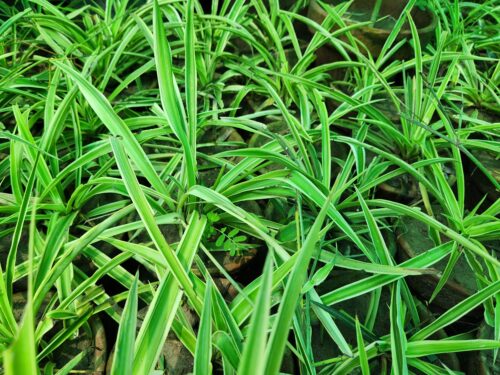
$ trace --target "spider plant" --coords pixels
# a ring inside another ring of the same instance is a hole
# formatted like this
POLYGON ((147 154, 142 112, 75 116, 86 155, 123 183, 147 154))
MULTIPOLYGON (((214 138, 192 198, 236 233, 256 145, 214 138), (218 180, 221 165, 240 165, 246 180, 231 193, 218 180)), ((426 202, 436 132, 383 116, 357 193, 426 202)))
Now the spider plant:
MULTIPOLYGON (((457 14, 440 7, 440 21, 446 30, 436 41, 434 58, 422 48, 411 19, 414 56, 408 61, 386 62, 401 45, 393 42, 409 13, 404 12, 377 60, 365 53, 341 19, 348 6, 328 7, 329 17, 319 26, 299 13, 305 1, 284 10, 278 2, 216 0, 208 11, 198 0, 137 2, 118 0, 80 6, 73 1, 57 6, 43 0, 18 3, 19 13, 1 5, 0 48, 0 251, 6 255, 0 269, 0 346, 3 373, 70 373, 78 370, 88 352, 76 353, 67 363, 56 365, 58 356, 78 336, 83 335, 98 316, 105 320, 115 351, 111 367, 112 374, 148 374, 162 371, 162 349, 167 338, 174 336, 193 357, 193 373, 274 374, 284 371, 313 374, 350 373, 359 367, 364 375, 374 371, 449 373, 443 354, 498 349, 499 262, 489 243, 498 236, 498 202, 469 207, 463 159, 469 148, 496 149, 496 124, 474 121, 454 129, 447 106, 467 107, 469 99, 457 93, 466 86, 490 87, 488 103, 495 107, 492 82, 464 70, 467 64, 490 63, 491 59, 449 39, 459 22, 451 18, 457 14), (475 275, 478 292, 430 321, 405 278, 437 273, 432 265, 447 259, 441 283, 433 293, 438 295, 459 257, 465 257, 475 275), (228 273, 214 256, 213 232, 236 233, 249 240, 234 241, 235 251, 243 251, 250 241, 259 245, 263 262, 247 269, 248 279, 228 273), (399 263, 395 254, 395 227, 402 216, 410 216, 429 227, 435 247, 412 259, 399 263), (374 197, 375 185, 403 173, 410 173, 419 183, 422 199, 412 207, 374 197), (480 305, 484 307, 485 323, 495 328, 494 340, 476 340, 472 331, 449 337, 434 338, 480 305), (337 46, 344 60, 315 67, 313 54, 325 43, 337 46), (206 261, 209 260, 237 291, 233 300, 225 300, 206 261), (394 123, 377 105, 382 94, 397 108, 401 123, 394 123), (13 296, 24 285, 27 299, 22 320, 14 315, 13 296), (345 302, 355 303, 367 295, 370 301, 360 315, 342 309, 345 302), (323 357, 314 342, 320 335, 335 351, 323 357), (326 73, 331 69, 347 69, 342 87, 326 73), (341 279, 348 271, 354 273, 356 279, 331 288, 331 280, 341 279), (296 28, 300 22, 315 32, 308 41, 296 28), (442 166, 452 166, 456 180, 452 185, 442 166), (443 223, 435 218, 435 204, 446 214, 443 223), (147 312, 138 330, 139 310, 144 307, 147 312), (198 317, 198 325, 189 320, 186 308, 198 317), (259 147, 248 147, 254 137, 260 137, 259 147), (379 155, 368 164, 367 153, 379 155), (339 27, 332 33, 328 31, 335 22, 339 27), (259 210, 246 209, 253 202, 259 210)), ((490 3, 474 9, 465 32, 478 49, 493 50, 474 36, 474 17, 489 9, 490 3)), ((484 77, 495 77, 496 66, 484 77)))

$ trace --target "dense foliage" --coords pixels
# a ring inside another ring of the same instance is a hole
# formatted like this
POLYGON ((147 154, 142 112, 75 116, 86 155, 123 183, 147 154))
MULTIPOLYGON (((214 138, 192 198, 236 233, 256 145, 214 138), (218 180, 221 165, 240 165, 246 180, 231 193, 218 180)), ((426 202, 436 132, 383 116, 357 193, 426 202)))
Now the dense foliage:
POLYGON ((499 178, 500 81, 499 4, 494 0, 479 2, 410 0, 392 24, 376 54, 355 34, 383 16, 383 7, 370 14, 373 20, 354 22, 357 14, 341 1, 316 2, 327 18, 319 24, 308 12, 309 1, 246 0, 176 0, 87 2, 32 0, 0 4, 0 348, 5 374, 72 373, 96 350, 81 348, 62 364, 60 353, 78 336, 96 334, 91 328, 98 317, 105 322, 109 351, 115 345, 111 374, 148 374, 170 368, 173 359, 161 352, 166 339, 175 340, 193 357, 191 370, 196 374, 276 374, 280 371, 307 374, 395 373, 434 374, 471 373, 466 366, 476 356, 492 366, 500 345, 499 178), (412 9, 436 15, 431 39, 424 40, 412 9), (411 243, 410 232, 422 251, 404 256, 401 243, 411 243), (221 277, 232 290, 231 297, 224 295, 218 283, 221 277), (468 284, 462 295, 449 285, 468 284), (26 298, 19 309, 14 300, 21 292, 26 298), (236 271, 224 261, 242 262, 236 271))

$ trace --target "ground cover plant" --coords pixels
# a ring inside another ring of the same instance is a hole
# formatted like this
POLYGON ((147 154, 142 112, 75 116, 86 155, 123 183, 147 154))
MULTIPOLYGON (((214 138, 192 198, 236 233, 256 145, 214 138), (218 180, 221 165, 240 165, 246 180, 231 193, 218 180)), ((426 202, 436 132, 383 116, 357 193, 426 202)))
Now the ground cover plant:
POLYGON ((361 15, 358 1, 196 0, 110 0, 101 2, 25 0, 0 3, 0 353, 0 372, 7 374, 212 374, 494 374, 500 372, 500 296, 499 105, 500 63, 498 58, 499 6, 498 1, 404 1, 396 11, 386 9, 389 2, 378 0, 361 15), (420 13, 432 32, 423 34, 420 13))

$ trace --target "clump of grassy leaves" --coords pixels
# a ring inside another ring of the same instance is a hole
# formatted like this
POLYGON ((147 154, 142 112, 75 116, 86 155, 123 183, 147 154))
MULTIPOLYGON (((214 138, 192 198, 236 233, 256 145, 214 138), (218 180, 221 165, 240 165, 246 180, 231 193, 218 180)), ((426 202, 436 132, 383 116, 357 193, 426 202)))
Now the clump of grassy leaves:
MULTIPOLYGON (((498 116, 498 45, 490 40, 498 29, 493 2, 473 3, 429 1, 428 7, 439 16, 435 44, 423 46, 408 12, 416 3, 410 0, 378 57, 368 55, 341 18, 349 6, 322 4, 329 15, 321 26, 303 15, 307 0, 282 9, 278 1, 214 0, 207 11, 198 0, 137 2, 122 0, 105 1, 105 7, 69 1, 57 6, 42 0, 0 6, 0 251, 7 255, 0 271, 0 348, 4 373, 54 373, 54 353, 98 315, 105 314, 118 325, 112 374, 149 374, 155 371, 166 336, 172 331, 193 356, 195 374, 209 374, 218 366, 227 374, 278 374, 287 351, 300 373, 347 374, 357 369, 365 375, 379 358, 395 375, 418 371, 440 374, 457 373, 435 358, 439 354, 500 348, 499 260, 489 244, 500 236, 499 202, 481 201, 470 207, 466 158, 498 190, 498 181, 473 154, 474 149, 498 154, 498 124, 479 117, 483 109, 498 116), (418 299, 407 286, 405 278, 434 272, 432 266, 448 258, 447 276, 460 255, 466 258, 476 277, 478 292, 429 323, 417 311, 418 299), (231 303, 224 300, 201 259, 212 258, 209 243, 216 223, 222 246, 225 232, 231 240, 226 248, 236 254, 249 237, 260 244, 266 256, 265 265, 248 285, 239 285, 227 274, 239 293, 231 303), (436 247, 402 264, 396 260, 390 239, 399 217, 407 215, 428 225, 436 247), (438 340, 432 335, 449 326, 479 306, 484 306, 484 319, 496 332, 492 340, 476 339, 473 332, 438 340), (420 199, 408 205, 375 197, 377 185, 402 175, 410 175, 419 185, 420 199), (401 43, 393 43, 404 22, 411 24, 413 55, 402 61, 390 59, 401 43), (364 320, 339 310, 336 305, 362 295, 371 300, 364 320), (24 279, 28 300, 22 321, 15 320, 12 307, 13 293, 24 279), (320 360, 312 339, 320 330, 338 354, 320 360), (322 47, 336 48, 343 60, 316 66, 315 53, 322 47), (359 279, 328 290, 328 278, 351 269, 359 279), (401 121, 394 121, 378 105, 382 97, 395 109, 401 121), (199 326, 192 327, 180 305, 187 304, 199 317, 199 326), (147 304, 145 321, 136 333, 137 309, 147 304), (383 334, 375 333, 378 324, 388 315, 391 327, 383 334), (221 135, 236 130, 246 142, 235 142, 221 135), (445 223, 435 219, 432 207, 438 205, 446 218, 445 223), (260 213, 246 211, 245 202, 258 201, 260 213), (176 240, 164 235, 163 226, 175 227, 176 240), (342 71, 343 83, 333 81, 330 71, 342 71), (215 129, 218 139, 203 141, 203 135, 215 129), (248 146, 253 136, 264 140, 259 148, 248 146), (355 343, 348 339, 345 327, 355 328, 355 343), (381 304, 382 292, 390 294, 389 307, 381 304), (206 170, 217 176, 208 183, 203 177, 206 170), (56 291, 48 305, 43 304, 51 291, 56 291), (297 31, 309 28, 309 38, 297 31), (278 122, 281 132, 269 130, 278 122)), ((82 354, 56 372, 64 375, 77 366, 82 354)))

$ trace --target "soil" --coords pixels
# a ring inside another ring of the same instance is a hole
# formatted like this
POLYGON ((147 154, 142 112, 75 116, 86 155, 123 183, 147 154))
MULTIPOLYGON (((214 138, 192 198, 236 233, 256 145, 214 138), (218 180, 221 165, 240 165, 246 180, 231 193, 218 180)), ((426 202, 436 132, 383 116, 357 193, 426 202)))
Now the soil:
MULTIPOLYGON (((419 255, 436 246, 429 235, 428 227, 420 221, 407 217, 401 218, 401 223, 399 239, 406 242, 410 245, 413 256, 419 255)), ((467 262, 465 256, 461 256, 457 262, 449 278, 449 280, 462 286, 467 293, 471 294, 477 291, 476 279, 474 274, 467 262)), ((433 267, 440 271, 444 271, 448 261, 447 257, 436 264, 433 267)))
MULTIPOLYGON (((22 233, 19 243, 16 256, 16 265, 21 264, 28 261, 28 229, 26 228, 22 233)), ((4 237, 0 239, 0 264, 3 270, 5 270, 8 256, 12 241, 13 237, 13 234, 9 234, 4 237)), ((15 281, 13 286, 14 292, 18 292, 27 290, 27 278, 22 278, 15 281)))
MULTIPOLYGON (((467 356, 467 375, 495 375, 500 374, 500 355, 498 355, 495 362, 493 362, 494 356, 494 350, 482 350, 484 351, 472 352, 467 356)), ((477 335, 478 339, 487 339, 491 340, 494 339, 494 332, 493 328, 485 323, 483 323, 480 328, 477 335)))
MULTIPOLYGON (((407 3, 406 1, 382 1, 380 11, 377 19, 379 20, 372 26, 375 28, 387 30, 392 30, 407 3)), ((370 21, 376 0, 354 0, 348 12, 351 19, 360 22, 370 21)), ((415 23, 418 28, 423 28, 429 25, 429 18, 425 11, 422 10, 415 6, 412 11, 412 17, 415 23)), ((343 2, 343 0, 329 0, 326 2, 333 5, 337 5, 343 2)), ((407 23, 403 26, 404 30, 409 30, 409 25, 407 23)))
MULTIPOLYGON (((490 180, 478 169, 476 165, 471 162, 473 169, 471 175, 471 180, 478 188, 482 194, 486 194, 489 200, 493 202, 500 198, 500 191, 496 189, 490 180)), ((491 153, 484 151, 477 152, 473 152, 473 154, 479 161, 490 173, 497 183, 500 183, 500 159, 491 153)))
MULTIPOLYGON (((456 264, 447 282, 429 306, 439 312, 449 309, 462 301, 477 291, 476 278, 466 259, 465 255, 461 255, 456 264)), ((427 226, 423 223, 417 220, 407 217, 403 217, 397 229, 399 250, 398 255, 400 262, 423 253, 436 246, 430 237, 427 226)), ((408 277, 406 279, 410 287, 425 301, 429 301, 439 281, 440 275, 421 275, 408 277)), ((465 324, 470 324, 475 325, 482 317, 482 308, 477 308, 467 315, 461 321, 465 324)), ((433 265, 434 268, 441 272, 444 271, 448 261, 448 257, 433 265)))
MULTIPOLYGON (((375 57, 379 55, 393 27, 395 19, 397 20, 407 2, 405 1, 383 1, 378 17, 378 22, 372 27, 366 26, 350 30, 352 36, 360 41, 371 55, 375 57)), ((421 10, 414 6, 411 14, 419 33, 419 38, 422 46, 425 46, 435 38, 435 33, 436 17, 430 12, 421 10)), ((374 0, 369 1, 355 0, 352 3, 347 14, 345 21, 347 26, 371 19, 374 0)), ((311 0, 308 13, 308 17, 317 23, 321 24, 328 14, 318 4, 315 0, 311 0)), ((407 60, 413 58, 414 54, 413 48, 409 42, 403 44, 387 61, 402 60, 407 60)), ((335 54, 328 53, 328 50, 336 52, 334 46, 328 43, 318 49, 317 57, 326 63, 330 58, 330 62, 337 61, 335 54)), ((404 23, 400 32, 395 41, 396 43, 404 39, 411 40, 411 31, 408 22, 404 23)), ((350 42, 344 33, 340 33, 339 37, 346 42, 350 42)), ((333 5, 339 4, 341 0, 329 0, 328 2, 333 5)), ((334 77, 334 79, 342 80, 340 74, 334 77)), ((334 26, 334 30, 338 30, 338 26, 334 26)), ((311 27, 310 32, 315 32, 311 27)), ((365 48, 359 49, 363 52, 365 48)))
POLYGON ((85 325, 80 330, 78 336, 71 340, 66 341, 64 344, 54 351, 52 356, 57 368, 61 368, 82 351, 90 349, 90 352, 75 367, 71 373, 75 373, 84 371, 94 375, 101 375, 105 373, 106 359, 106 340, 103 326, 98 320, 90 321, 90 326, 85 325))
MULTIPOLYGON (((411 175, 407 173, 404 173, 396 177, 390 179, 378 185, 376 188, 377 197, 402 202, 412 202, 420 198, 421 194, 416 179, 411 175)), ((376 156, 373 152, 367 152, 367 163, 371 163, 376 156)), ((396 167, 392 167, 386 172, 388 172, 396 167)))

